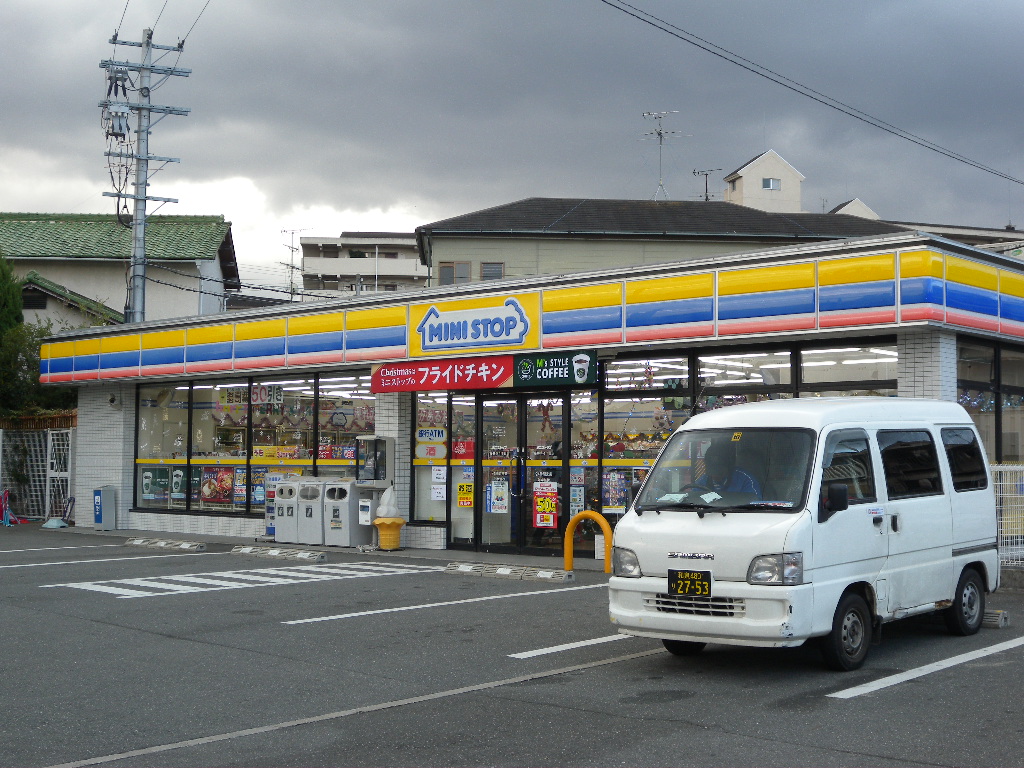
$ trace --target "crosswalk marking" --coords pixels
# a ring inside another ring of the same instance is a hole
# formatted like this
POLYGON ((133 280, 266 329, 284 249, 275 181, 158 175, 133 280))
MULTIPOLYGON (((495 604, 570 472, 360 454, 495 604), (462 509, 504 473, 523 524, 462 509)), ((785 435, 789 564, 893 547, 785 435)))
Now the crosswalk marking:
POLYGON ((64 587, 109 594, 120 599, 161 596, 244 588, 264 587, 345 579, 444 571, 444 567, 405 564, 360 563, 304 565, 234 571, 224 571, 193 574, 171 575, 40 585, 44 588, 64 587))

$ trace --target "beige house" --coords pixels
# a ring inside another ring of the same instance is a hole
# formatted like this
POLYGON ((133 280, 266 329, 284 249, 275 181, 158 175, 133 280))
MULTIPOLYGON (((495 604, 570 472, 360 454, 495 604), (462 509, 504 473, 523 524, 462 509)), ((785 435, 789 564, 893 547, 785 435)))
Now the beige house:
POLYGON ((769 212, 782 213, 798 213, 802 211, 801 185, 805 177, 772 149, 749 161, 725 177, 726 187, 724 195, 725 201, 769 212))

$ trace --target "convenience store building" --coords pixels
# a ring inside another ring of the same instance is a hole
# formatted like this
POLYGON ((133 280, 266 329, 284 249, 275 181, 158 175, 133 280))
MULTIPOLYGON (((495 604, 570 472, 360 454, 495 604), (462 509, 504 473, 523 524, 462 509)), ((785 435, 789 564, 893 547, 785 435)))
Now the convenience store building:
MULTIPOLYGON (((591 508, 614 522, 625 510, 629 487, 647 472, 665 438, 693 412, 761 399, 869 395, 930 397, 959 401, 973 414, 993 461, 1018 461, 1024 400, 1024 266, 1016 259, 922 233, 903 233, 785 247, 682 262, 558 276, 532 277, 263 309, 248 312, 64 332, 49 339, 41 351, 41 381, 79 386, 79 422, 71 491, 82 501, 102 486, 116 486, 118 529, 258 537, 264 534, 268 488, 287 475, 352 477, 357 435, 385 435, 396 439, 395 481, 405 546, 560 554, 562 532, 572 513, 591 508)), ((578 529, 577 552, 593 551, 595 529, 578 529)))

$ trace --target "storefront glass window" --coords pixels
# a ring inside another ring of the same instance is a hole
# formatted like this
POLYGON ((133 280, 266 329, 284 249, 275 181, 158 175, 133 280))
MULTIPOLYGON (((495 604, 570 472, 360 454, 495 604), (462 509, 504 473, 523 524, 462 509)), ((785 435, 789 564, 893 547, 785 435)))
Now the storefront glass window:
MULTIPOLYGON (((448 502, 451 518, 451 539, 453 543, 472 544, 474 537, 473 501, 475 492, 475 463, 477 454, 476 437, 476 409, 474 396, 452 395, 451 402, 449 480, 450 498, 448 502)), ((482 458, 488 459, 486 451, 482 458)))
POLYGON ((193 391, 191 464, 189 474, 190 508, 195 511, 222 513, 245 513, 247 501, 247 481, 246 466, 248 451, 249 388, 247 380, 232 380, 223 382, 194 384, 193 391))
POLYGON ((729 387, 739 385, 779 386, 792 384, 791 355, 789 351, 769 351, 767 352, 733 353, 710 355, 703 355, 698 358, 698 380, 700 389, 729 387))
POLYGON ((449 430, 446 392, 421 392, 416 394, 415 407, 416 420, 412 446, 414 471, 415 497, 413 508, 414 519, 425 521, 443 521, 447 520, 449 430))
POLYGON ((606 516, 623 515, 628 505, 631 486, 642 480, 653 464, 664 442, 689 416, 689 397, 635 397, 631 398, 607 398, 604 404, 604 428, 602 437, 603 467, 601 482, 601 510, 606 516))
POLYGON ((325 375, 320 378, 319 409, 318 418, 319 432, 317 452, 318 474, 346 477, 354 475, 356 438, 361 435, 373 434, 375 423, 375 398, 369 391, 369 374, 353 374, 339 376, 325 375))
POLYGON ((995 383, 995 347, 991 345, 960 339, 957 344, 957 378, 962 381, 982 383, 991 385, 995 383))
POLYGON ((738 394, 722 393, 706 394, 698 399, 696 412, 700 413, 734 405, 781 399, 788 399, 793 397, 793 393, 783 392, 781 393, 742 393, 738 394))
POLYGON ((801 385, 809 389, 815 389, 819 386, 839 382, 869 382, 896 381, 898 374, 898 353, 895 345, 871 345, 869 346, 839 346, 827 348, 811 348, 801 350, 801 385))
POLYGON ((689 385, 689 365, 686 357, 669 357, 665 358, 609 361, 605 367, 605 388, 611 390, 669 389, 685 393, 689 385))
POLYGON ((140 387, 137 429, 137 480, 136 499, 139 507, 153 509, 183 509, 185 505, 185 469, 188 432, 188 385, 165 384, 140 387))
POLYGON ((978 429, 990 461, 996 461, 996 396, 992 391, 972 389, 961 386, 958 389, 958 403, 964 407, 970 415, 972 420, 978 429))

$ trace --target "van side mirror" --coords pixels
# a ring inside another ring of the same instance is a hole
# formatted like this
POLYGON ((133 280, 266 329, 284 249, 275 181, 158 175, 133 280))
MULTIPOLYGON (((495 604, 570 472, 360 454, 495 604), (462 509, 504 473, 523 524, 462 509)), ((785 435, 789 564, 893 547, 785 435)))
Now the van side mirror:
POLYGON ((836 513, 844 510, 849 507, 848 487, 845 483, 834 482, 828 484, 825 498, 823 499, 819 508, 818 522, 825 522, 836 513))

